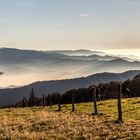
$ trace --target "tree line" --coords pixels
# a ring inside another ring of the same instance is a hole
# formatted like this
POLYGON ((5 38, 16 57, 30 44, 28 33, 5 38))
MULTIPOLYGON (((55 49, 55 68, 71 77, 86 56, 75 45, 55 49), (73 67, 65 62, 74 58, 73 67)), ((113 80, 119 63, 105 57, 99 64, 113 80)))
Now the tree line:
MULTIPOLYGON (((54 92, 56 93, 48 94, 46 97, 43 93, 42 96, 43 97, 36 97, 36 91, 32 88, 28 99, 24 98, 20 101, 13 105, 11 106, 18 107, 23 107, 42 106, 50 106, 58 104, 61 102, 61 104, 71 104, 72 102, 72 95, 74 95, 74 102, 76 103, 89 102, 93 101, 92 87, 95 87, 96 89, 96 96, 97 100, 103 100, 117 98, 118 94, 117 86, 119 82, 109 82, 111 83, 99 84, 98 86, 94 85, 90 86, 87 88, 72 89, 62 94, 63 93, 54 92)), ((139 84, 135 81, 128 80, 123 83, 122 84, 122 92, 121 96, 125 98, 126 97, 132 97, 139 96, 139 88, 137 88, 137 84, 139 84), (136 82, 135 83, 135 84, 132 83, 136 82), (132 88, 134 87, 135 89, 132 88)))

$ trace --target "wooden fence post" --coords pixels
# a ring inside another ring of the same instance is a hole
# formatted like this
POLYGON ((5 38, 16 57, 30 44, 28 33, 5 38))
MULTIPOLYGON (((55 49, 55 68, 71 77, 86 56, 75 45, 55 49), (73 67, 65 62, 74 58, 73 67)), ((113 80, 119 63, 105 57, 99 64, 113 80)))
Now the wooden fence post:
POLYGON ((48 94, 49 102, 50 107, 52 108, 52 103, 50 94, 48 94))
POLYGON ((122 88, 121 84, 119 84, 119 88, 118 97, 118 121, 122 122, 122 113, 121 100, 121 96, 122 88))
POLYGON ((58 94, 58 111, 61 111, 61 97, 59 93, 58 94))
POLYGON ((72 112, 76 111, 75 110, 74 101, 74 91, 72 91, 72 112))
POLYGON ((92 88, 93 97, 94 107, 94 113, 92 114, 97 115, 98 115, 97 105, 96 100, 96 88, 94 88, 96 87, 92 88))
POLYGON ((45 97, 43 93, 42 99, 43 103, 43 108, 45 105, 45 97))

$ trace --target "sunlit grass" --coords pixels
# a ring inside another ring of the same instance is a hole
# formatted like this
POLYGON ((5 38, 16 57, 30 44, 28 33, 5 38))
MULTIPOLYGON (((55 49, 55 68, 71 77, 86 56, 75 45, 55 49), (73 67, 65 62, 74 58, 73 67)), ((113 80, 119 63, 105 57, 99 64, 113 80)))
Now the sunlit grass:
MULTIPOLYGON (((133 98, 131 99, 122 99, 122 103, 123 119, 126 120, 132 119, 136 120, 140 120, 140 98, 133 98)), ((118 114, 117 105, 117 100, 113 99, 114 100, 110 100, 98 102, 97 101, 98 109, 99 116, 104 116, 108 118, 113 120, 116 119, 117 119, 117 112, 118 114)), ((75 104, 75 110, 78 114, 78 112, 93 113, 94 112, 94 108, 93 103, 78 103, 80 104, 75 104)), ((71 104, 67 104, 65 105, 61 105, 61 108, 62 112, 71 112, 72 109, 71 104)), ((53 109, 49 108, 49 110, 54 111, 52 110, 57 110, 58 108, 58 106, 56 105, 51 108, 53 109)))
POLYGON ((101 139, 99 138, 106 139, 140 139, 140 98, 132 98, 130 99, 122 99, 123 123, 116 123, 115 120, 117 120, 117 100, 110 100, 98 102, 98 109, 99 115, 97 116, 90 115, 94 112, 93 103, 84 103, 76 104, 75 107, 76 111, 71 113, 71 104, 62 105, 62 111, 59 112, 57 111, 58 107, 57 105, 53 106, 52 108, 48 107, 17 108, 0 109, 0 139, 14 139, 12 140, 19 139, 59 139, 101 139))

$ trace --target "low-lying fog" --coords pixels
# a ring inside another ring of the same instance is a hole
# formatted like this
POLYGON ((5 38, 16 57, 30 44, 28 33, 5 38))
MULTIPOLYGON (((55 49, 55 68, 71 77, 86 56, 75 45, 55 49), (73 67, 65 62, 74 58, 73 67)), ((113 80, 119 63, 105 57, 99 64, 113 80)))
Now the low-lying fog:
POLYGON ((80 77, 86 76, 97 73, 104 72, 121 72, 125 71, 130 70, 140 69, 140 57, 138 54, 139 50, 135 50, 135 54, 133 50, 127 52, 123 50, 119 52, 116 51, 116 53, 110 50, 110 52, 107 50, 103 52, 99 51, 80 50, 74 51, 31 51, 12 49, 5 48, 1 48, 0 51, 0 71, 4 72, 0 79, 0 87, 12 87, 17 86, 24 85, 37 81, 44 81, 49 80, 64 79, 80 77))

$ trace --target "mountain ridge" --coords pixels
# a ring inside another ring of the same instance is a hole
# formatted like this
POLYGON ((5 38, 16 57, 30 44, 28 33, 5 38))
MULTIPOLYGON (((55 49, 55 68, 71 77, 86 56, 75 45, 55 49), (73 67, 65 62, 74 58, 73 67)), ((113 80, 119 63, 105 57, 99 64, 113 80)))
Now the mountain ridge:
POLYGON ((48 51, 26 50, 22 50, 14 48, 15 49, 7 48, 0 48, 0 71, 4 72, 4 73, 1 77, 0 81, 6 81, 1 83, 0 87, 5 87, 11 85, 25 85, 31 83, 35 81, 44 81, 53 79, 56 80, 61 78, 62 79, 67 79, 79 77, 85 77, 94 73, 110 72, 114 72, 117 73, 129 70, 133 70, 140 69, 140 62, 138 61, 129 61, 129 59, 125 58, 108 55, 102 52, 86 50, 54 50, 48 51))

